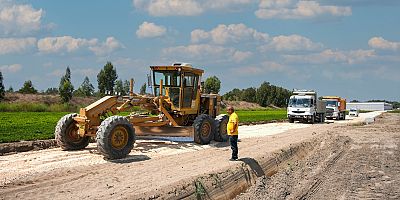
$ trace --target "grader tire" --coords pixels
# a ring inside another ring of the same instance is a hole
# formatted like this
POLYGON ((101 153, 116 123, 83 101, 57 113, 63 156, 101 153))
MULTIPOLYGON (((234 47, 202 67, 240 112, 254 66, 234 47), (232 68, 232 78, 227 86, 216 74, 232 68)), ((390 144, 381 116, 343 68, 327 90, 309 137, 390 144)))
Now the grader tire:
POLYGON ((61 118, 58 122, 55 129, 55 138, 58 145, 64 150, 77 150, 84 149, 89 143, 89 137, 80 137, 77 132, 78 132, 78 128, 76 124, 76 122, 73 118, 78 115, 75 113, 71 113, 73 114, 68 114, 61 118))
POLYGON ((200 144, 205 145, 203 144, 208 144, 213 140, 216 130, 215 124, 214 120, 208 115, 206 114, 202 114, 198 116, 197 116, 193 123, 194 131, 194 142, 200 144))
POLYGON ((103 121, 99 127, 96 134, 97 135, 96 139, 99 152, 107 158, 110 159, 118 159, 126 157, 130 153, 133 148, 135 141, 135 130, 132 125, 127 118, 120 116, 111 116, 103 121))
POLYGON ((215 119, 216 123, 216 129, 215 133, 214 140, 218 142, 224 142, 228 141, 229 137, 227 134, 227 126, 229 119, 229 118, 227 115, 223 114, 222 115, 218 115, 215 119))

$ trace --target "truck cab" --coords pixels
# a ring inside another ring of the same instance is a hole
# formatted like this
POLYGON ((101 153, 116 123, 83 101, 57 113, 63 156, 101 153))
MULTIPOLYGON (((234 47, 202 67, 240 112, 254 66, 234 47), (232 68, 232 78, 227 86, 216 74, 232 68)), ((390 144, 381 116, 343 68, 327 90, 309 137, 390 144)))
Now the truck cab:
POLYGON ((325 108, 321 108, 325 106, 317 97, 316 92, 309 90, 295 90, 290 98, 288 104, 287 110, 287 114, 289 122, 293 123, 295 121, 309 122, 314 123, 315 121, 322 122, 325 116, 325 108))
POLYGON ((327 111, 326 116, 327 119, 331 119, 335 118, 337 120, 345 119, 345 114, 346 116, 345 109, 346 103, 345 99, 343 99, 337 96, 323 96, 322 99, 326 101, 326 107, 327 111))

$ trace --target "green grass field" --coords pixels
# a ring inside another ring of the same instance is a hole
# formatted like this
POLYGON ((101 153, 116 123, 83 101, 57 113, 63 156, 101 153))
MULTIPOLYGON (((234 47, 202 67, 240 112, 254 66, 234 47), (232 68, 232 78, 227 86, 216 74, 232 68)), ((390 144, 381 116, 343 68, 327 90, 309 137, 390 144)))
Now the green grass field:
MULTIPOLYGON (((30 140, 49 139, 54 138, 54 130, 57 123, 60 118, 69 112, 0 112, 0 143, 19 141, 26 140, 30 140)), ((246 122, 267 121, 285 119, 286 117, 286 110, 271 110, 243 111, 239 110, 237 113, 241 122, 246 122)), ((122 115, 128 115, 127 111, 126 113, 122 113, 122 115)))
POLYGON ((26 140, 30 140, 47 139, 54 138, 54 130, 57 123, 59 119, 67 113, 65 112, 0 112, 0 143, 17 141, 26 140))
POLYGON ((238 114, 240 122, 248 122, 267 121, 277 120, 286 119, 287 117, 287 113, 286 109, 279 109, 275 110, 262 110, 250 111, 246 110, 246 111, 239 110, 235 112, 238 114))

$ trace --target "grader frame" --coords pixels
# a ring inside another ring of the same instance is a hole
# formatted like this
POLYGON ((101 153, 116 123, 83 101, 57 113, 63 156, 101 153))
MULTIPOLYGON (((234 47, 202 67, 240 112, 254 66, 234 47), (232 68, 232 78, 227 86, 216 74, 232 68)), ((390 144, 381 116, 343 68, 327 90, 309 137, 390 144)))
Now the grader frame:
POLYGON ((96 137, 97 142, 100 152, 110 159, 123 158, 132 150, 136 136, 156 136, 193 137, 195 142, 201 144, 208 144, 211 140, 222 141, 227 141, 226 129, 227 119, 227 115, 219 115, 221 102, 221 97, 217 94, 202 94, 201 81, 201 77, 205 71, 194 68, 186 64, 175 64, 170 66, 150 66, 154 85, 152 85, 154 96, 138 95, 133 92, 133 84, 131 79, 130 96, 106 96, 93 103, 85 108, 81 108, 79 114, 70 114, 63 117, 57 125, 55 133, 58 144, 65 150, 81 149, 86 147, 90 137, 96 137), (143 109, 148 110, 150 114, 145 115, 132 113, 128 116, 124 117, 115 115, 134 106, 139 106, 143 109))

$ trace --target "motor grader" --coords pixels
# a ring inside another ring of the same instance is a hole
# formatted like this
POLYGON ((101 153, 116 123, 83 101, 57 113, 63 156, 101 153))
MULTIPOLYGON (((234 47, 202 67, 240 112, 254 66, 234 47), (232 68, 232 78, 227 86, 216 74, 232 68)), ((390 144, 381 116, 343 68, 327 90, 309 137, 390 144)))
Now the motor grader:
POLYGON ((79 114, 75 113, 66 115, 59 120, 55 129, 55 137, 58 145, 64 150, 77 150, 85 148, 89 143, 91 137, 95 137, 99 152, 109 159, 117 159, 127 157, 134 145, 136 136, 160 136, 183 137, 192 137, 197 144, 207 144, 213 140, 222 142, 227 140, 226 126, 228 122, 228 115, 220 115, 221 97, 217 94, 204 94, 201 85, 201 78, 204 72, 203 70, 194 68, 188 64, 177 63, 170 66, 150 66, 151 72, 151 83, 154 95, 150 96, 134 94, 133 89, 133 81, 131 80, 129 96, 120 96, 116 95, 103 97, 85 108, 81 108, 79 114), (144 114, 132 113, 127 116, 120 116, 116 114, 138 105, 149 112, 144 114))

